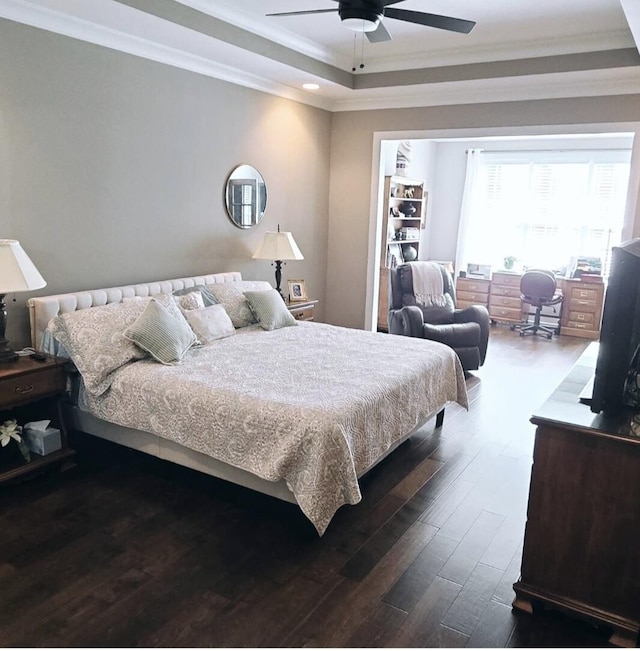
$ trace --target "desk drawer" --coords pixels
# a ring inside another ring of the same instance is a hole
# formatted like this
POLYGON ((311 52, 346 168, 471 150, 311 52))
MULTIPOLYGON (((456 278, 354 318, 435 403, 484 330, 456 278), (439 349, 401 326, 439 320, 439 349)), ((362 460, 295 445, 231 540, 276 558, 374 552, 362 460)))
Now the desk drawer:
POLYGON ((580 330, 588 331, 592 332, 597 333, 598 331, 594 324, 587 323, 579 321, 568 320, 566 324, 566 328, 580 330))
POLYGON ((578 298, 572 297, 569 302, 569 309, 577 309, 583 311, 593 311, 595 312, 599 303, 595 299, 585 298, 578 298))
POLYGON ((497 320, 504 320, 520 322, 522 319, 522 310, 492 305, 490 309, 490 318, 497 320))
POLYGON ((569 298, 570 302, 579 301, 588 301, 594 304, 599 300, 602 292, 600 287, 592 288, 582 286, 578 287, 572 286, 569 293, 569 298))
POLYGON ((482 281, 472 280, 465 278, 458 278, 456 285, 457 293, 462 292, 467 292, 485 294, 485 295, 489 293, 490 283, 489 281, 482 281))
POLYGON ((11 377, 0 381, 0 409, 11 408, 23 402, 27 402, 62 392, 65 388, 66 378, 62 367, 54 367, 49 370, 36 373, 26 373, 17 377, 11 377))
POLYGON ((464 301, 469 304, 478 304, 487 305, 488 299, 488 294, 484 293, 467 291, 457 291, 457 298, 458 302, 464 301))
POLYGON ((522 302, 519 296, 518 297, 500 296, 496 296, 492 295, 490 300, 490 304, 492 308, 497 307, 501 308, 504 307, 520 310, 522 305, 522 302))
POLYGON ((506 296, 520 299, 521 293, 519 287, 498 285, 494 285, 491 289, 491 296, 506 296))
POLYGON ((595 321, 595 314, 592 312, 586 312, 570 310, 568 317, 568 321, 572 323, 583 323, 588 325, 592 327, 595 321))
POLYGON ((496 285, 501 285, 505 286, 516 287, 519 289, 520 286, 521 276, 517 274, 510 274, 494 273, 492 277, 492 288, 496 285))

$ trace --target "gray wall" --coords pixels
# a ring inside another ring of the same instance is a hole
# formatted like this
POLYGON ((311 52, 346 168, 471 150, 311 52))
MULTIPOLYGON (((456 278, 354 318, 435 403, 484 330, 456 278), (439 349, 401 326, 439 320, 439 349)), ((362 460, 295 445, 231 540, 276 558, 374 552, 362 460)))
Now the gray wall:
MULTIPOLYGON (((374 140, 377 133, 406 134, 435 130, 498 128, 544 126, 639 122, 640 118, 640 95, 543 100, 388 110, 334 113, 332 127, 328 254, 327 265, 327 321, 351 327, 364 327, 366 318, 367 258, 371 209, 371 186, 374 140), (348 291, 336 291, 340 286, 348 287, 348 291)), ((640 221, 636 217, 636 230, 640 221)))
POLYGON ((30 296, 236 269, 246 278, 274 280, 274 269, 269 262, 250 259, 267 230, 291 230, 306 259, 286 264, 283 274, 284 287, 288 278, 305 278, 309 295, 320 299, 320 317, 325 306, 327 226, 331 115, 326 112, 207 77, 7 21, 0 20, 0 237, 18 239, 49 284, 41 291, 8 297, 9 326, 7 332, 13 348, 28 344, 28 317, 25 301, 30 296), (265 220, 252 230, 237 229, 226 216, 223 202, 223 186, 230 169, 243 161, 259 168, 269 188, 265 220))

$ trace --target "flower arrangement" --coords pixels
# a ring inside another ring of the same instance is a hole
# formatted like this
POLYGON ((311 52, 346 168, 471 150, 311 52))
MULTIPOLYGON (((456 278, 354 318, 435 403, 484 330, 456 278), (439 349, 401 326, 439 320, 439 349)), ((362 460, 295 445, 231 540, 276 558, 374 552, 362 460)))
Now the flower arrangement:
POLYGON ((510 270, 514 267, 514 265, 517 260, 518 259, 514 256, 506 256, 503 261, 504 267, 505 269, 510 270))
POLYGON ((22 431, 22 427, 18 425, 16 420, 12 419, 4 422, 0 427, 0 445, 3 449, 13 440, 16 444, 25 461, 28 462, 31 460, 30 453, 23 441, 20 435, 22 431))

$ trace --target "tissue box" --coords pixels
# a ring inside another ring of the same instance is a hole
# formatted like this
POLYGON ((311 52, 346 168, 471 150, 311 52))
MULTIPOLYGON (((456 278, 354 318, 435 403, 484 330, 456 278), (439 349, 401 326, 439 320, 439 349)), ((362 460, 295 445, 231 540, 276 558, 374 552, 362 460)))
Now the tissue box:
POLYGON ((39 430, 25 427, 22 432, 22 437, 25 444, 29 450, 37 454, 44 456, 61 449, 61 437, 60 430, 52 427, 48 427, 44 430, 39 430))

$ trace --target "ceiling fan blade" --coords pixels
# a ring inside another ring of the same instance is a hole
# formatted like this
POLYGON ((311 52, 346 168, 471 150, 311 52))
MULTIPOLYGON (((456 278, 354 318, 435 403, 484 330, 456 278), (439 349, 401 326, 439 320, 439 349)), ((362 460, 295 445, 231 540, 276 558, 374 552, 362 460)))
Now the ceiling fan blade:
POLYGON ((369 32, 365 32, 368 39, 371 43, 374 43, 390 41, 393 39, 385 27, 382 21, 377 25, 379 26, 373 31, 369 32))
POLYGON ((266 16, 285 16, 302 15, 313 14, 330 13, 334 13, 338 12, 338 9, 319 9, 317 10, 309 10, 288 12, 272 13, 266 14, 266 16))
POLYGON ((473 29, 476 24, 476 22, 434 14, 391 8, 385 9, 384 14, 386 17, 445 30, 468 34, 473 29))

